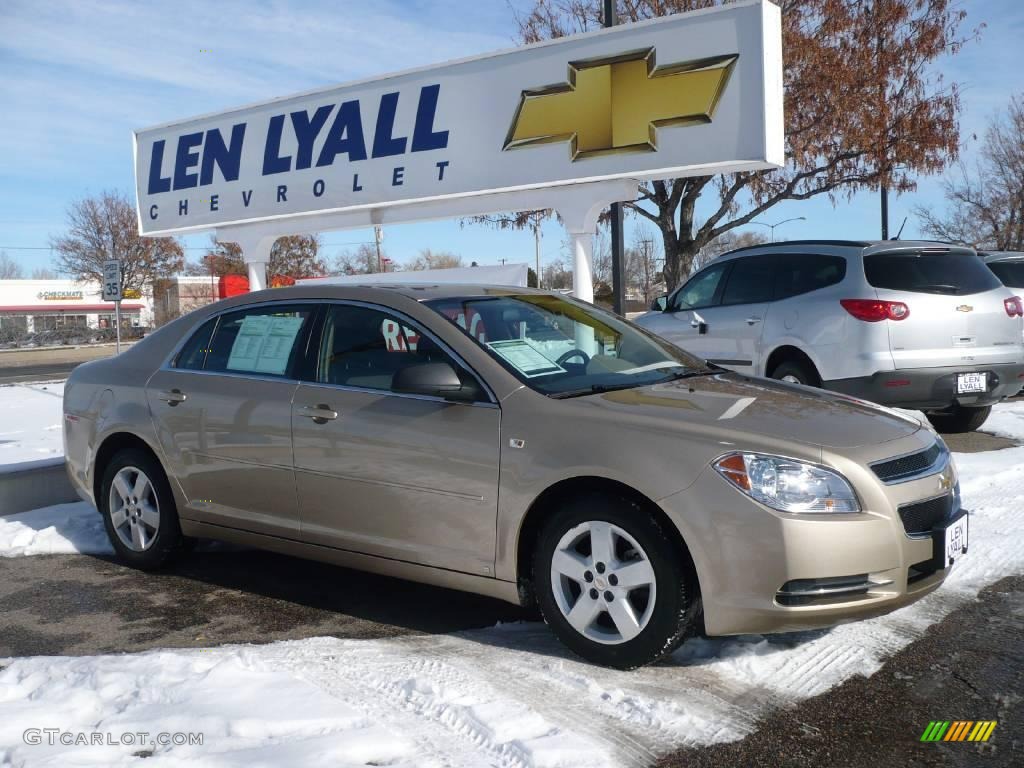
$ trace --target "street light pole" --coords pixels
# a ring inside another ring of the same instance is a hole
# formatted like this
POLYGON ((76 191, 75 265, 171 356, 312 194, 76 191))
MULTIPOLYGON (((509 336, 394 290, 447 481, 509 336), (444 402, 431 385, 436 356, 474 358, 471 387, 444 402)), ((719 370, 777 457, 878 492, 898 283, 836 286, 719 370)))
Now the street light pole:
POLYGON ((775 243, 774 234, 775 228, 789 222, 801 220, 806 221, 806 217, 801 216, 787 219, 772 224, 755 220, 750 221, 749 223, 767 227, 770 229, 771 242, 775 243))

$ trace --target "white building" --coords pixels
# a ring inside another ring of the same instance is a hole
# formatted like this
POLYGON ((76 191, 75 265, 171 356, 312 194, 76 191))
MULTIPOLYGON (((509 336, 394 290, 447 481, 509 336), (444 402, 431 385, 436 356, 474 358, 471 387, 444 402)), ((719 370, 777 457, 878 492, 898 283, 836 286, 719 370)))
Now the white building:
MULTIPOLYGON (((99 283, 83 282, 68 279, 38 280, 0 280, 0 330, 34 333, 68 327, 115 328, 115 303, 102 301, 99 283)), ((127 295, 121 304, 122 328, 134 328, 151 326, 153 322, 152 302, 150 298, 136 294, 133 298, 127 295)))

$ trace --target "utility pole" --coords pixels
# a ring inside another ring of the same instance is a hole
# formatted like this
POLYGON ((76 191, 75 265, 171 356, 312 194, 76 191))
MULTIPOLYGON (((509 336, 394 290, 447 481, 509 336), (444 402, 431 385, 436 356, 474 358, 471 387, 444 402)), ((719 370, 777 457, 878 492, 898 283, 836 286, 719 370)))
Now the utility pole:
MULTIPOLYGON (((624 253, 623 211, 621 202, 614 202, 610 207, 613 309, 614 313, 625 316, 625 276, 624 253)), ((603 28, 614 27, 617 23, 616 0, 603 0, 603 28)))
POLYGON ((374 229, 375 240, 377 259, 377 272, 379 273, 383 271, 382 267, 383 263, 382 260, 382 241, 384 236, 382 226, 375 224, 374 229))
POLYGON ((537 288, 541 288, 541 269, 540 265, 541 245, 541 232, 540 228, 541 214, 537 213, 534 218, 535 252, 535 272, 537 284, 537 288))

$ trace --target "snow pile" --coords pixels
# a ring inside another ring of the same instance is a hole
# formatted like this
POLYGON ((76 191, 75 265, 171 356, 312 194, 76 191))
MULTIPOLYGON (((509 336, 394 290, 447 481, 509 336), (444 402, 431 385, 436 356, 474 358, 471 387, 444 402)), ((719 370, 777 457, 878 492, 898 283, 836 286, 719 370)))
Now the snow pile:
POLYGON ((83 501, 57 505, 6 516, 0 516, 0 557, 11 557, 46 554, 113 554, 101 517, 95 508, 83 501))
POLYGON ((33 384, 17 384, 0 386, 0 472, 61 462, 63 455, 62 426, 62 402, 64 381, 33 384))

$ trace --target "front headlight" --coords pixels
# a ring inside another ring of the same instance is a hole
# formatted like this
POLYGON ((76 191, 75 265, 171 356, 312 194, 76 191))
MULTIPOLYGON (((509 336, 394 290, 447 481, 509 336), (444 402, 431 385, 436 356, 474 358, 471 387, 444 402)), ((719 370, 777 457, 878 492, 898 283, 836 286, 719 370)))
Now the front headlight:
POLYGON ((778 456, 750 453, 731 453, 718 459, 713 466, 728 481, 755 500, 772 508, 786 513, 848 513, 861 511, 855 492, 846 479, 836 472, 816 465, 778 456))

